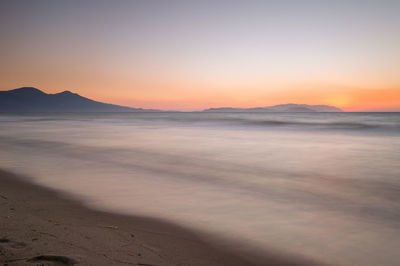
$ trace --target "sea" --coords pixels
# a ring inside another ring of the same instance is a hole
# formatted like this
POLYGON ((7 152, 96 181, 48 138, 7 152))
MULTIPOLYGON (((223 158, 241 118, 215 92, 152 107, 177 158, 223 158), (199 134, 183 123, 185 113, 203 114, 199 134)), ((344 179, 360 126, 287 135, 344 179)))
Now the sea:
POLYGON ((400 113, 223 113, 201 112, 133 112, 129 113, 70 113, 0 114, 0 168, 23 175, 32 182, 57 190, 77 199, 87 206, 111 212, 162 219, 215 236, 227 243, 236 243, 238 249, 258 248, 266 251, 305 257, 330 265, 400 265, 400 113))

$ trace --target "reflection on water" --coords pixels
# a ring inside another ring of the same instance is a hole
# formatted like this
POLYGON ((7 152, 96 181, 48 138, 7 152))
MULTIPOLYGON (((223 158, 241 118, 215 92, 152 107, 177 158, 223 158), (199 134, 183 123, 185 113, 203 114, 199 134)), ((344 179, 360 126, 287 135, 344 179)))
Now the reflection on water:
POLYGON ((347 265, 399 265, 400 231, 400 115, 395 113, 367 113, 269 114, 163 113, 129 113, 123 114, 74 114, 0 115, 0 167, 33 177, 36 182, 72 193, 90 205, 118 212, 160 217, 231 238, 243 239, 243 246, 255 245, 270 249, 304 255, 327 263, 347 265))

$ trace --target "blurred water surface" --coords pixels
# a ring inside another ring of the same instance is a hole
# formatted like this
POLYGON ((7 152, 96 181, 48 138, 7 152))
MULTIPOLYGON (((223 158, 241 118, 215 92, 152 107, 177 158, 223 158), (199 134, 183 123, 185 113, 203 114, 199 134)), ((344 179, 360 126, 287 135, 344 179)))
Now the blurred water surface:
POLYGON ((31 177, 34 182, 70 193, 90 206, 116 212, 157 217, 165 219, 231 239, 238 239, 244 248, 256 247, 298 254, 334 265, 400 265, 400 233, 400 113, 168 113, 108 113, 0 114, 0 167, 31 177))

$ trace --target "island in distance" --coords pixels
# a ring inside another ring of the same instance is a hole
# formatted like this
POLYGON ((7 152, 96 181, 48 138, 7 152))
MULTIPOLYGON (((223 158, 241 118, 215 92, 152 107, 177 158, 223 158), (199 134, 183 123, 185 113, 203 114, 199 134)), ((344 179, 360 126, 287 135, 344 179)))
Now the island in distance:
MULTIPOLYGON (((81 96, 75 93, 68 91, 52 94, 48 94, 34 87, 23 87, 21 88, 5 91, 0 91, 0 112, 156 112, 161 110, 135 108, 122 106, 95 101, 81 96)), ((341 112, 342 110, 334 106, 320 105, 292 104, 283 104, 267 107, 245 108, 236 108, 230 107, 204 109, 203 112, 341 112)))
POLYGON ((323 105, 315 105, 299 104, 295 104, 291 103, 289 104, 283 104, 272 106, 261 107, 249 108, 236 108, 228 107, 216 108, 212 108, 204 110, 204 112, 342 112, 342 110, 338 108, 333 106, 323 105))

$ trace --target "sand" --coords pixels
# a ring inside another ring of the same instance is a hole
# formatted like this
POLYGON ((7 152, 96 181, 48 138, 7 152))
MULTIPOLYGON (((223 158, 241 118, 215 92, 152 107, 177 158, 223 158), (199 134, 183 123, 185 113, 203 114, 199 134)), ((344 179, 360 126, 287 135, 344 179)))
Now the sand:
POLYGON ((13 174, 0 170, 0 263, 7 265, 181 265, 309 265, 314 263, 254 252, 224 249, 214 243, 212 239, 201 234, 173 224, 156 219, 121 215, 88 209, 78 202, 63 195, 27 182, 22 178, 13 174))

